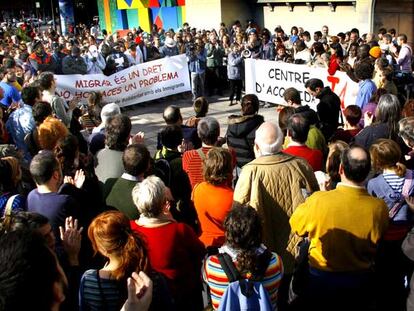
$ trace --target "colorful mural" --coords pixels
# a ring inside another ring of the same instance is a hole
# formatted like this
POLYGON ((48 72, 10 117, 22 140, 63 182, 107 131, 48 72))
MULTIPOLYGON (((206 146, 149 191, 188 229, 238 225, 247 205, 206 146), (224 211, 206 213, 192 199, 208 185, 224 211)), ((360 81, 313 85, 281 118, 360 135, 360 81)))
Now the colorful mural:
POLYGON ((131 29, 139 26, 145 31, 150 31, 152 24, 154 24, 165 29, 173 28, 174 29, 180 28, 185 20, 185 0, 97 0, 101 29, 106 29, 108 33, 112 33, 117 30, 124 29, 131 29))

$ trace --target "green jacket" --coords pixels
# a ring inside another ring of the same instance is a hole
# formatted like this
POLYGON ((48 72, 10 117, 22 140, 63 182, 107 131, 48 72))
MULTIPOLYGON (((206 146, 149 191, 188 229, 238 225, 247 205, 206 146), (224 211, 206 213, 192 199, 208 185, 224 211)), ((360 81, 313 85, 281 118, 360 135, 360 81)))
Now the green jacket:
POLYGON ((218 44, 218 48, 210 43, 207 43, 205 47, 207 51, 207 67, 210 68, 218 67, 223 65, 223 58, 225 54, 224 48, 218 44))
POLYGON ((132 191, 138 181, 131 181, 126 179, 122 178, 109 178, 105 183, 103 188, 105 201, 107 206, 118 210, 126 215, 130 220, 134 220, 139 218, 139 213, 136 207, 133 202, 132 197, 132 191))

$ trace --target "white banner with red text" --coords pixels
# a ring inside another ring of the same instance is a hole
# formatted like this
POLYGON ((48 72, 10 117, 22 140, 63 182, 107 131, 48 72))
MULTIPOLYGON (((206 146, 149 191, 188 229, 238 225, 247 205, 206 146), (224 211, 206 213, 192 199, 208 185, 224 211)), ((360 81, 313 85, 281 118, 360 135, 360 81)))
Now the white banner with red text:
POLYGON ((276 104, 285 105, 283 95, 286 89, 292 87, 296 88, 301 94, 302 104, 306 104, 316 110, 317 100, 306 91, 305 82, 310 79, 317 78, 323 81, 324 86, 328 86, 340 97, 343 108, 349 105, 355 104, 356 97, 358 90, 358 84, 351 80, 345 72, 337 71, 334 76, 329 75, 328 70, 323 68, 315 68, 304 65, 291 64, 280 62, 261 60, 245 59, 245 72, 246 94, 256 94, 260 100, 276 104))
POLYGON ((191 90, 187 60, 185 54, 172 57, 168 57, 145 63, 129 67, 110 76, 106 76, 102 74, 80 75, 56 75, 57 83, 57 94, 66 100, 77 98, 86 103, 90 91, 98 91, 102 93, 103 97, 103 101, 109 103, 113 102, 117 104, 121 107, 156 99, 184 92, 191 90))

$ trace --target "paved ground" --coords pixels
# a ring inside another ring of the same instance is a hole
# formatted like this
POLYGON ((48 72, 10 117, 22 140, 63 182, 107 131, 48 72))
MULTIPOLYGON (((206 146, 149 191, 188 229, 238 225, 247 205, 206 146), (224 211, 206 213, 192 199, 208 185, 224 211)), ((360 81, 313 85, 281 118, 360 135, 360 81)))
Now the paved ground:
MULTIPOLYGON (((181 96, 175 96, 181 98, 176 100, 169 98, 156 101, 152 101, 137 105, 131 106, 124 111, 124 113, 128 114, 131 118, 133 126, 132 133, 134 134, 142 130, 145 134, 145 141, 152 155, 154 154, 156 146, 156 140, 157 134, 165 124, 162 115, 164 108, 172 104, 180 107, 184 120, 195 114, 192 107, 191 96, 186 99, 182 99, 181 96)), ((209 109, 208 116, 217 118, 221 127, 221 136, 226 135, 227 125, 227 117, 232 114, 240 114, 241 105, 236 105, 229 107, 229 102, 228 97, 222 97, 214 96, 208 98, 209 102, 209 109)), ((260 108, 259 114, 263 115, 266 121, 277 122, 277 115, 276 108, 272 108, 260 108)))

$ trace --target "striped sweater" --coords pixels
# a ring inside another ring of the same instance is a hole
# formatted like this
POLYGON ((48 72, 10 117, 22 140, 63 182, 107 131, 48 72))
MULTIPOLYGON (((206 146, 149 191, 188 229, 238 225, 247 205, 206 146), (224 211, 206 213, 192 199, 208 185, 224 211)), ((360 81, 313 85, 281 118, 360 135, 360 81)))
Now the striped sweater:
MULTIPOLYGON (((214 255, 207 258, 204 263, 203 272, 203 276, 209 287, 214 310, 218 309, 221 298, 230 282, 221 266, 217 256, 214 255)), ((272 256, 262 282, 263 286, 267 290, 273 306, 276 309, 276 304, 278 291, 283 274, 283 265, 280 256, 272 252, 272 256)), ((236 268, 237 266, 237 262, 235 262, 236 268)))

